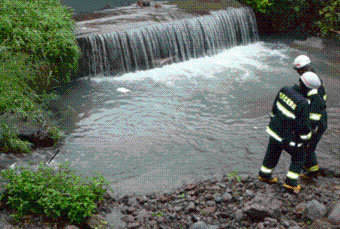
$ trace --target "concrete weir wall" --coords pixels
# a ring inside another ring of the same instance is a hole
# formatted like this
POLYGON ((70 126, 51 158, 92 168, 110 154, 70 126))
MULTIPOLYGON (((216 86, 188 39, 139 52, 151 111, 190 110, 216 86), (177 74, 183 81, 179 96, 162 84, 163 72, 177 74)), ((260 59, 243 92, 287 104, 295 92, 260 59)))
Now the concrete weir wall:
POLYGON ((257 25, 253 11, 247 7, 235 8, 231 7, 223 10, 209 12, 205 16, 194 13, 188 13, 182 10, 178 9, 176 5, 161 3, 161 7, 157 8, 153 6, 141 8, 137 5, 100 11, 88 16, 91 20, 78 21, 76 25, 76 33, 78 42, 83 54, 80 63, 80 76, 104 74, 109 75, 117 75, 122 73, 153 68, 166 64, 178 62, 206 55, 212 55, 225 48, 237 45, 250 43, 258 40, 257 25))

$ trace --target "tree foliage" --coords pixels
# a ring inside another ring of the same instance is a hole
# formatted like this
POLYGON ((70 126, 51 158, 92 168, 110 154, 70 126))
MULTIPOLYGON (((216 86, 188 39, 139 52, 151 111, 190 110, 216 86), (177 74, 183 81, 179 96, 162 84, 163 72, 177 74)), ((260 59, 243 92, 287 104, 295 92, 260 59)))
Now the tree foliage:
POLYGON ((318 0, 241 0, 241 2, 248 4, 254 9, 254 11, 263 15, 269 20, 270 20, 273 28, 277 31, 285 32, 296 29, 298 27, 304 31, 314 34, 320 33, 326 37, 332 36, 340 30, 340 0, 326 0, 322 1, 318 0))

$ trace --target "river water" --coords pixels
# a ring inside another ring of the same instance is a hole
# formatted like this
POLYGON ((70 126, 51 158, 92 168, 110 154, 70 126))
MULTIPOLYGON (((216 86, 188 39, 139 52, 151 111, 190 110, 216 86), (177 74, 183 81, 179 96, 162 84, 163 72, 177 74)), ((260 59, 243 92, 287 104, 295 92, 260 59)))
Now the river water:
MULTIPOLYGON (((233 171, 237 171, 241 174, 252 174, 257 173, 261 165, 268 141, 268 137, 265 130, 269 120, 268 116, 276 93, 283 85, 292 85, 298 81, 298 75, 292 68, 291 64, 296 56, 305 52, 293 48, 280 41, 263 41, 227 49, 214 56, 203 57, 148 70, 125 74, 119 77, 109 76, 84 77, 72 83, 71 87, 67 89, 58 105, 65 113, 63 124, 67 133, 65 143, 61 148, 61 153, 56 157, 55 162, 69 162, 71 167, 85 175, 91 175, 95 172, 101 172, 111 183, 116 193, 145 193, 155 191, 166 191, 195 180, 209 178, 233 171)), ((328 105, 331 115, 331 125, 327 135, 318 147, 320 164, 333 168, 339 168, 340 149, 338 132, 331 131, 338 122, 333 119, 340 111, 340 99, 338 93, 340 87, 339 72, 339 63, 325 52, 316 50, 308 53, 314 62, 316 70, 322 77, 328 91, 328 105)), ((289 154, 284 153, 275 172, 285 174, 290 162, 289 154)))

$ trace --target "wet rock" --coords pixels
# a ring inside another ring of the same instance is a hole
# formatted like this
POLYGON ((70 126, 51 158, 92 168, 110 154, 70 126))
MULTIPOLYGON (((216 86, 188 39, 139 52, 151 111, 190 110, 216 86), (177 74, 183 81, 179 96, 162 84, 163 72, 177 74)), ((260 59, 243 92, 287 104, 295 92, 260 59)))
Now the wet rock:
POLYGON ((185 187, 185 191, 189 191, 193 190, 198 186, 195 184, 189 184, 185 187))
POLYGON ((190 226, 190 229, 210 229, 208 225, 204 222, 203 221, 199 221, 190 226))
POLYGON ((92 229, 101 228, 109 228, 108 222, 106 220, 103 216, 99 215, 92 215, 94 216, 90 216, 87 220, 86 223, 88 227, 92 229))
POLYGON ((5 229, 17 229, 20 227, 16 227, 12 225, 6 225, 2 228, 5 229))
POLYGON ((68 225, 63 229, 78 229, 80 228, 74 225, 68 225))
POLYGON ((335 205, 331 210, 329 214, 328 219, 332 224, 336 225, 340 225, 340 201, 335 204, 335 205))
MULTIPOLYGON (((117 209, 112 209, 110 213, 105 216, 105 218, 109 223, 109 224, 114 226, 114 228, 126 228, 126 223, 121 219, 123 218, 123 214, 117 209)), ((132 217, 131 215, 130 217, 132 217)))
POLYGON ((229 192, 225 192, 223 195, 223 198, 224 202, 230 202, 228 201, 232 200, 233 197, 232 196, 229 192))
POLYGON ((127 223, 133 223, 135 221, 133 216, 132 215, 129 215, 125 216, 121 219, 127 223))
POLYGON ((270 195, 269 193, 262 193, 260 192, 255 196, 253 200, 245 204, 244 211, 252 221, 263 221, 264 218, 269 217, 275 217, 279 212, 281 208, 282 204, 282 202, 277 199, 274 195, 270 195))
POLYGON ((326 213, 326 207, 322 204, 316 200, 311 200, 313 201, 309 201, 306 206, 306 211, 307 217, 313 220, 320 218, 322 218, 326 213))
POLYGON ((249 177, 249 175, 245 174, 241 174, 240 177, 241 181, 244 183, 248 181, 249 177))
POLYGON ((130 229, 136 229, 140 227, 140 223, 131 223, 127 225, 127 228, 130 229))
POLYGON ((216 211, 216 207, 204 207, 206 208, 202 209, 202 213, 203 212, 207 214, 210 214, 215 212, 216 211))
POLYGON ((263 223, 261 222, 259 222, 256 226, 257 229, 264 229, 265 228, 263 223))
POLYGON ((189 202, 189 203, 186 209, 188 213, 189 211, 189 213, 196 212, 197 211, 195 207, 195 203, 193 202, 189 202))
POLYGON ((264 221, 269 223, 269 225, 274 226, 276 226, 278 222, 277 220, 273 218, 268 217, 264 219, 264 221))
POLYGON ((250 190, 247 189, 245 193, 247 195, 245 196, 254 197, 254 192, 250 190))
POLYGON ((215 202, 218 204, 222 202, 223 201, 223 197, 219 194, 215 194, 214 197, 215 202))
POLYGON ((322 39, 317 37, 310 37, 303 41, 294 41, 292 44, 292 45, 297 46, 301 46, 309 48, 324 49, 325 47, 325 45, 322 39))
POLYGON ((315 229, 329 229, 333 227, 330 223, 324 220, 318 219, 316 220, 312 223, 312 224, 308 226, 308 228, 315 229))
POLYGON ((235 213, 235 220, 238 222, 242 221, 242 220, 244 217, 243 213, 241 209, 238 209, 235 213))
POLYGON ((295 209, 296 213, 299 214, 303 214, 305 212, 306 208, 306 203, 302 202, 303 203, 298 204, 295 209))
POLYGON ((183 210, 183 207, 181 206, 175 206, 174 209, 176 212, 179 212, 183 210))
POLYGON ((144 222, 150 218, 151 216, 151 215, 147 210, 143 209, 138 213, 137 218, 140 222, 144 222))
POLYGON ((290 224, 288 220, 284 220, 283 219, 282 224, 285 228, 289 228, 290 224))
POLYGON ((226 219, 230 217, 230 215, 226 212, 217 212, 216 215, 219 219, 220 218, 226 219))
POLYGON ((214 198, 214 196, 210 194, 206 194, 208 195, 205 195, 205 199, 208 200, 213 200, 214 198))
POLYGON ((216 202, 211 200, 209 201, 208 202, 207 200, 206 205, 211 207, 216 205, 216 202))

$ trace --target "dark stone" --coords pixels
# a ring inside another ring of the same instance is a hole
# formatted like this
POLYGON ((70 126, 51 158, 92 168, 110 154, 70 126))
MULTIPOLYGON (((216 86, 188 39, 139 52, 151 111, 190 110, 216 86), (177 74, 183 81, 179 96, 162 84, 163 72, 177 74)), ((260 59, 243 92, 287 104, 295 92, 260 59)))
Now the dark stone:
POLYGON ((241 209, 238 209, 235 213, 235 220, 238 222, 242 221, 242 220, 244 217, 243 213, 241 209))
POLYGON ((103 216, 99 215, 93 215, 89 217, 86 222, 87 226, 92 229, 99 228, 109 228, 108 222, 106 220, 103 216))
POLYGON ((210 214, 215 212, 216 211, 216 207, 204 207, 206 208, 202 209, 202 213, 203 212, 207 214, 210 214))
POLYGON ((330 223, 326 221, 321 219, 316 219, 318 220, 315 220, 312 224, 308 226, 308 228, 317 229, 328 229, 333 228, 332 224, 330 224, 330 223))
POLYGON ((228 201, 232 200, 232 198, 233 198, 231 194, 227 192, 226 191, 223 195, 223 198, 224 202, 230 202, 228 201))
POLYGON ((133 216, 129 215, 128 216, 124 216, 122 219, 124 222, 129 223, 133 223, 135 221, 133 216))
POLYGON ((338 202, 331 210, 329 216, 328 215, 328 219, 332 224, 336 225, 340 225, 340 202, 338 202))
POLYGON ((291 44, 293 45, 298 46, 308 47, 306 48, 324 49, 325 47, 325 45, 322 39, 317 37, 310 37, 303 41, 295 41, 291 44))
POLYGON ((63 229, 78 229, 80 228, 74 225, 68 225, 63 229))
POLYGON ((203 221, 199 221, 190 226, 190 229, 209 229, 209 226, 205 223, 203 221))
POLYGON ((276 196, 271 193, 262 193, 260 192, 255 196, 253 200, 245 204, 244 209, 244 213, 253 221, 262 221, 267 217, 274 217, 274 219, 276 215, 280 213, 281 205, 282 207, 282 202, 277 199, 276 196))
POLYGON ((140 223, 131 223, 127 225, 127 228, 130 229, 136 229, 140 227, 140 223))
POLYGON ((326 213, 326 207, 321 203, 316 200, 312 200, 307 203, 306 208, 307 217, 313 220, 320 218, 322 218, 326 213))

